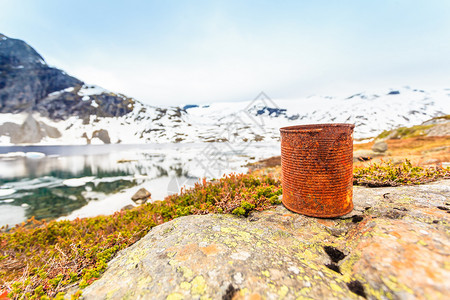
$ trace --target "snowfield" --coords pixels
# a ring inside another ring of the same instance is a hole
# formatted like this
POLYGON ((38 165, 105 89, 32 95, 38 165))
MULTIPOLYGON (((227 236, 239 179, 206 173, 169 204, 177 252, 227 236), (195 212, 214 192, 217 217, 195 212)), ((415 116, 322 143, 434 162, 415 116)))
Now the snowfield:
MULTIPOLYGON (((256 100, 243 102, 215 103, 201 106, 191 105, 185 109, 177 107, 159 108, 135 101, 133 111, 122 117, 98 117, 92 114, 87 122, 75 116, 62 121, 51 120, 35 113, 33 116, 37 121, 56 128, 61 132, 62 136, 58 138, 44 137, 38 145, 73 145, 92 144, 101 144, 105 143, 98 136, 98 130, 107 130, 111 143, 137 144, 148 143, 173 143, 222 142, 239 143, 251 141, 275 142, 279 140, 279 128, 285 126, 319 123, 352 123, 356 125, 354 136, 356 140, 374 137, 383 131, 402 126, 416 125, 437 116, 450 114, 450 89, 427 91, 405 87, 397 90, 387 90, 374 94, 359 93, 345 98, 315 96, 299 99, 270 99, 262 93, 256 100)), ((6 122, 22 124, 28 115, 22 114, 0 114, 0 125, 6 122)), ((86 98, 106 91, 96 86, 86 86, 79 92, 86 98)), ((9 136, 0 135, 0 145, 9 145, 9 136)))

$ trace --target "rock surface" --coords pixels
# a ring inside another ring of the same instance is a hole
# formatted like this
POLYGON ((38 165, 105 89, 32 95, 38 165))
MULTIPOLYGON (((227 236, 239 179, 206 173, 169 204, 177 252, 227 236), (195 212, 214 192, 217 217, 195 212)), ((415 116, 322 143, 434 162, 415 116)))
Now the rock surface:
POLYGON ((431 128, 426 131, 427 136, 450 136, 450 122, 445 122, 447 123, 438 124, 435 126, 431 128))
POLYGON ((355 208, 352 213, 337 219, 320 219, 302 216, 288 211, 281 205, 271 210, 253 213, 247 219, 228 215, 200 215, 183 217, 153 228, 144 238, 129 248, 122 251, 110 263, 102 277, 84 290, 83 295, 84 299, 222 299, 363 299, 356 293, 363 294, 369 299, 443 299, 450 294, 450 259, 450 228, 449 223, 450 179, 432 184, 421 186, 373 189, 354 187, 354 200, 355 208))
POLYGON ((101 140, 104 144, 110 144, 111 142, 108 131, 103 129, 101 129, 93 132, 92 138, 97 138, 101 140))

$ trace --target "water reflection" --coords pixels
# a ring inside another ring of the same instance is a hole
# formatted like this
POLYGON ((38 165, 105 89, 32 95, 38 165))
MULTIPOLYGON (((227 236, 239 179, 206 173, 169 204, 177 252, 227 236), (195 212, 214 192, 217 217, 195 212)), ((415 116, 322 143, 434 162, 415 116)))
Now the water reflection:
POLYGON ((161 200, 167 195, 179 192, 180 188, 193 186, 201 177, 221 177, 224 173, 235 172, 243 172, 247 170, 243 165, 250 161, 277 154, 278 147, 263 147, 258 150, 255 148, 248 150, 252 157, 245 153, 224 152, 220 161, 226 161, 228 169, 224 169, 223 165, 215 164, 214 160, 205 160, 202 155, 205 145, 138 145, 52 146, 26 147, 0 147, 0 226, 16 224, 33 216, 38 219, 53 219, 65 216, 68 218, 92 216, 111 213, 133 203, 130 198, 141 186, 151 191, 153 200, 161 200))

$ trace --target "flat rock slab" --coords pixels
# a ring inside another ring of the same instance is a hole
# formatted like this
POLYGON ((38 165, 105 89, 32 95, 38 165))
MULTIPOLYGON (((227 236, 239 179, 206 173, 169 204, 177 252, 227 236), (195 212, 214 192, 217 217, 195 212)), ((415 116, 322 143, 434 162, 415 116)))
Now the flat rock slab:
POLYGON ((230 215, 199 215, 183 217, 153 228, 143 239, 118 254, 110 263, 103 276, 83 291, 83 298, 88 299, 329 299, 364 299, 358 293, 370 299, 443 299, 450 294, 450 229, 449 225, 450 193, 450 179, 427 185, 391 188, 354 188, 354 209, 351 214, 335 219, 321 219, 303 216, 289 211, 281 205, 271 210, 253 213, 247 218, 230 215))

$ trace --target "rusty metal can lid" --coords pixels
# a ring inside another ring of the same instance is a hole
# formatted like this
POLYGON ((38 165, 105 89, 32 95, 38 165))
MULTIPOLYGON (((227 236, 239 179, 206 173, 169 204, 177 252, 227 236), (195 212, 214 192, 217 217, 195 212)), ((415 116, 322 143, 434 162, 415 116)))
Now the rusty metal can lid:
POLYGON ((344 123, 325 123, 323 124, 313 124, 301 125, 289 126, 280 128, 280 132, 295 132, 308 130, 312 130, 330 127, 348 127, 352 130, 355 126, 354 124, 344 123))

